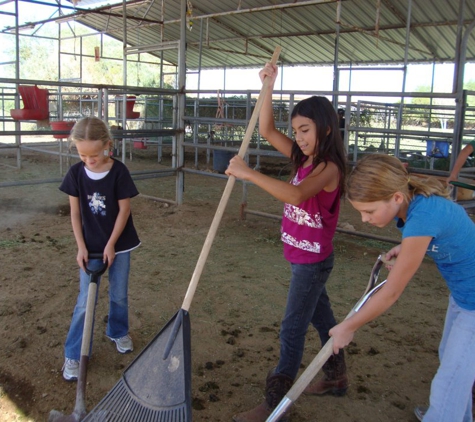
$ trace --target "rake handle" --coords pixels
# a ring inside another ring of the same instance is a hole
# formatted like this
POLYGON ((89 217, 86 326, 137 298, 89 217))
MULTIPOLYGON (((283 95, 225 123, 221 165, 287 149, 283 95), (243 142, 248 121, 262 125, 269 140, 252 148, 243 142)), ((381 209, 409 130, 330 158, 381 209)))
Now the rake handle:
MULTIPOLYGON (((330 338, 300 376, 286 395, 289 399, 293 402, 299 397, 307 386, 313 379, 333 353, 333 339, 331 336, 330 338)), ((348 313, 345 319, 349 318, 355 313, 354 308, 348 313)))
MULTIPOLYGON (((292 386, 285 396, 267 419, 266 422, 277 422, 281 417, 299 397, 321 369, 325 363, 331 356, 333 353, 333 338, 331 337, 325 344, 300 376, 292 386)), ((354 313, 353 308, 346 318, 348 318, 354 313)))
MULTIPOLYGON (((206 238, 197 263, 187 291, 181 308, 187 312, 190 308, 193 297, 214 239, 228 201, 235 183, 235 176, 231 175, 228 180, 206 238)), ((265 78, 257 101, 248 125, 240 148, 238 154, 242 158, 244 158, 254 130, 269 84, 269 78, 265 78)), ((274 51, 271 61, 272 64, 276 65, 282 47, 277 46, 274 51)))
MULTIPOLYGON (((331 356, 333 353, 333 339, 331 336, 330 338, 296 381, 288 392, 271 414, 266 420, 266 422, 277 422, 280 418, 298 398, 321 369, 325 363, 331 356)), ((353 307, 352 309, 348 314, 345 319, 349 319, 355 312, 353 307)))

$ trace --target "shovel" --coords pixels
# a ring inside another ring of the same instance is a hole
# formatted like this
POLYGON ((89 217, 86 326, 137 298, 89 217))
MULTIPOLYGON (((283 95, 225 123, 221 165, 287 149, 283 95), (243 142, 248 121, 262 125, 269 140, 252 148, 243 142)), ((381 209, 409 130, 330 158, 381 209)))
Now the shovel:
MULTIPOLYGON (((81 353, 79 367, 79 374, 77 382, 76 401, 72 415, 65 415, 56 410, 52 410, 49 415, 48 422, 77 422, 82 421, 86 414, 85 400, 85 396, 87 372, 87 368, 89 357, 93 327, 94 315, 97 291, 97 285, 99 278, 106 270, 108 266, 106 261, 98 270, 91 271, 85 264, 85 271, 90 277, 87 300, 82 341, 81 346, 81 353)), ((103 259, 103 253, 90 253, 88 256, 89 259, 103 259)))
MULTIPOLYGON (((169 321, 166 325, 134 360, 124 372, 121 379, 86 417, 84 421, 170 422, 192 422, 191 403, 191 335, 189 309, 214 238, 235 182, 235 176, 230 176, 219 204, 193 274, 181 308, 169 321)), ((247 150, 269 85, 268 79, 264 79, 263 85, 244 136, 238 155, 243 159, 247 150)), ((276 64, 281 48, 277 46, 271 60, 271 64, 276 64)))
MULTIPOLYGON (((289 408, 297 399, 316 375, 333 353, 333 338, 330 338, 290 389, 278 405, 267 419, 266 422, 276 422, 286 413, 289 408)), ((361 308, 373 294, 377 292, 387 281, 386 279, 378 285, 376 285, 380 270, 383 264, 393 265, 395 260, 386 261, 381 253, 378 258, 372 269, 369 281, 365 291, 363 295, 348 314, 345 319, 349 318, 361 308)))

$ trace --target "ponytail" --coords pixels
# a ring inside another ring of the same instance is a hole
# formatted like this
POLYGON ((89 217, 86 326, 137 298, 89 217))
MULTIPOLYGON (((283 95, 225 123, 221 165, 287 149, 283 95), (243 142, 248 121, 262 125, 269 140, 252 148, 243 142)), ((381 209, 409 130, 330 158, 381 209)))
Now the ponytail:
POLYGON ((427 197, 431 195, 435 195, 444 197, 449 199, 450 195, 448 188, 441 181, 434 177, 428 176, 411 176, 408 182, 409 188, 413 193, 415 195, 419 194, 427 197))
POLYGON ((415 175, 409 175, 408 171, 396 157, 383 154, 371 154, 358 161, 350 175, 347 182, 347 196, 349 200, 368 203, 369 202, 384 201, 388 200, 397 192, 402 192, 408 204, 415 195, 419 194, 425 196, 436 195, 449 198, 449 192, 447 187, 441 182, 435 178, 428 176, 423 178, 415 175))

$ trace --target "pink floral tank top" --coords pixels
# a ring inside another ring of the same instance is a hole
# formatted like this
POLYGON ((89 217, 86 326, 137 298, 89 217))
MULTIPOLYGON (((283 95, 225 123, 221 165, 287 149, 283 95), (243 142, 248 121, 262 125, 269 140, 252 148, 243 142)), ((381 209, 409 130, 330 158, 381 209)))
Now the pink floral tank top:
MULTIPOLYGON (((296 206, 286 203, 284 206, 281 230, 281 239, 284 245, 284 256, 290 263, 303 264, 319 262, 327 258, 333 250, 333 238, 337 224, 340 206, 340 187, 331 192, 322 191, 296 206)), ((305 168, 300 167, 291 182, 294 186, 298 184, 313 171, 312 165, 305 168)))

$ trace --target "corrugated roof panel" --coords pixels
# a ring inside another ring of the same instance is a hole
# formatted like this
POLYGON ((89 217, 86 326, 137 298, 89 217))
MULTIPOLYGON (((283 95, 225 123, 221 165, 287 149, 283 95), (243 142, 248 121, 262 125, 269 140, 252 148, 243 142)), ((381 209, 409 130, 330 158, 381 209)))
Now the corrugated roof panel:
POLYGON ((458 13, 459 1, 448 1, 442 2, 438 0, 426 0, 422 2, 414 1, 412 3, 412 21, 419 22, 423 21, 436 23, 442 20, 453 21, 458 19, 458 13))
MULTIPOLYGON (((289 64, 303 64, 314 65, 333 64, 336 33, 337 1, 312 2, 308 0, 248 0, 240 2, 233 0, 191 0, 193 14, 193 30, 186 31, 187 45, 187 67, 192 70, 198 68, 200 61, 199 53, 201 44, 201 68, 238 67, 258 67, 270 57, 276 45, 283 45, 282 60, 289 64), (241 11, 236 10, 240 3, 241 11)), ((378 11, 376 1, 360 0, 342 0, 341 5, 341 20, 338 58, 340 64, 391 64, 404 62, 408 3, 397 0, 382 0, 378 11)), ((455 56, 459 1, 435 0, 418 0, 412 2, 408 60, 412 62, 453 61, 455 56)), ((180 39, 180 14, 181 0, 165 0, 161 1, 127 4, 127 41, 133 46, 156 45, 160 40, 171 41, 180 39), (164 6, 162 17, 162 2, 164 6)), ((79 16, 77 20, 94 29, 108 33, 122 41, 123 29, 122 9, 119 4, 111 12, 119 17, 93 13, 79 16)), ((475 0, 466 0, 464 12, 464 31, 475 18, 475 0)), ((475 34, 469 36, 466 57, 468 61, 475 61, 475 34)), ((176 52, 164 51, 163 56, 167 62, 176 64, 176 52)))
POLYGON ((435 27, 433 28, 427 28, 426 33, 428 38, 431 42, 434 47, 435 56, 434 59, 450 57, 451 53, 455 50, 456 38, 456 32, 451 28, 445 28, 445 30, 441 30, 440 28, 435 27))

